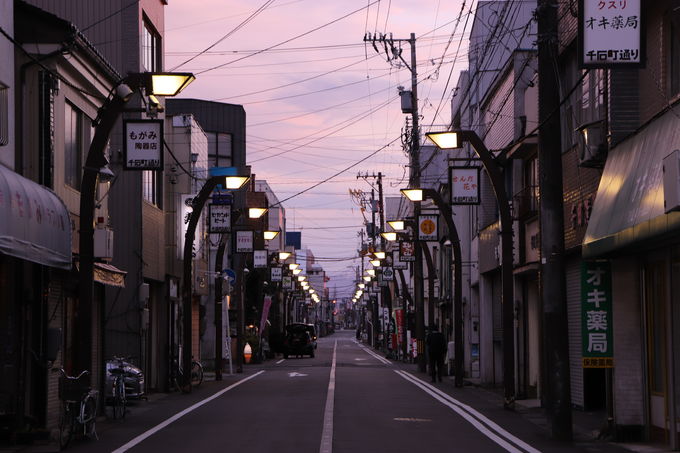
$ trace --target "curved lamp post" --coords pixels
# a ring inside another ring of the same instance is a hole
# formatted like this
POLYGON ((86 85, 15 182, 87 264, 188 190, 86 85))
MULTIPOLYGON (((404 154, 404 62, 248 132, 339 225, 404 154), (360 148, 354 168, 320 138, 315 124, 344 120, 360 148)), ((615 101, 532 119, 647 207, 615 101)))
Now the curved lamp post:
POLYGON ((92 337, 91 324, 94 283, 94 223, 95 195, 97 183, 101 170, 109 163, 104 152, 112 131, 119 118, 136 90, 143 90, 147 96, 174 96, 195 79, 192 73, 148 73, 133 73, 119 81, 111 95, 103 104, 94 123, 94 136, 87 153, 83 170, 79 211, 79 300, 76 319, 76 329, 79 342, 75 356, 75 367, 77 371, 92 370, 92 337))
POLYGON ((402 191, 406 197, 414 201, 421 201, 425 199, 431 199, 441 212, 446 223, 453 252, 454 268, 454 296, 453 300, 454 328, 454 344, 455 350, 454 359, 455 387, 463 387, 463 357, 464 353, 463 342, 463 315, 462 292, 462 257, 459 236, 453 218, 453 214, 449 205, 445 203, 438 192, 432 189, 408 189, 402 191))
POLYGON ((501 253, 501 266, 503 321, 503 370, 504 392, 504 404, 506 408, 514 408, 515 394, 515 357, 513 328, 514 330, 514 303, 512 266, 513 262, 513 244, 512 215, 508 196, 505 187, 503 174, 501 166, 495 157, 487 148, 481 139, 474 131, 464 130, 426 133, 426 137, 442 149, 449 149, 460 148, 464 142, 468 142, 479 157, 490 179, 497 201, 500 215, 501 253))

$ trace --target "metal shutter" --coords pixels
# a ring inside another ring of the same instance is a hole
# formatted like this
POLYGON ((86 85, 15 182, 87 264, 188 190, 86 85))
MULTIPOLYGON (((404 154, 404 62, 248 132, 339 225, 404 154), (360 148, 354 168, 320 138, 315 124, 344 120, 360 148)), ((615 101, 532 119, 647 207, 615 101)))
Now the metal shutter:
POLYGON ((570 374, 571 384, 571 401, 573 405, 584 408, 584 392, 583 371, 581 359, 581 306, 580 269, 581 259, 569 259, 566 264, 566 279, 567 299, 569 342, 570 374))

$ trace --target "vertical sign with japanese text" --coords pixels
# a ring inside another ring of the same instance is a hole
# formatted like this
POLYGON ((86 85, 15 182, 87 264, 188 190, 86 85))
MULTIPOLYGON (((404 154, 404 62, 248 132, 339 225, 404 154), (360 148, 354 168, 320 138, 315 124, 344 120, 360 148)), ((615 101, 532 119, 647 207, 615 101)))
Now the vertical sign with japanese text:
POLYGON ((438 234, 438 215, 427 215, 423 214, 418 216, 418 240, 423 241, 438 241, 439 237, 438 234))
POLYGON ((215 204, 208 204, 209 220, 209 233, 228 233, 231 229, 231 205, 215 204))
POLYGON ((285 290, 286 289, 290 289, 291 285, 289 282, 287 286, 286 287, 286 283, 285 278, 291 279, 287 275, 286 277, 282 277, 282 268, 280 267, 272 267, 270 270, 270 280, 273 282, 280 282, 283 278, 284 282, 283 285, 285 290))
POLYGON ((453 166, 449 168, 449 178, 451 190, 450 193, 450 204, 455 205, 459 205, 480 204, 480 188, 479 184, 480 176, 480 171, 479 167, 459 167, 453 166))
POLYGON ((254 268, 266 268, 267 266, 267 250, 255 250, 253 253, 253 264, 254 268))
POLYGON ((399 257, 400 261, 406 262, 410 262, 415 261, 415 246, 414 242, 408 241, 400 241, 399 244, 399 257))
POLYGON ((604 261, 582 262, 581 275, 582 338, 582 364, 584 368, 613 368, 613 336, 611 270, 609 262, 604 261))
POLYGON ((253 252, 253 231, 236 231, 236 253, 248 253, 253 252))
POLYGON ((582 68, 613 67, 619 67, 630 66, 639 68, 644 65, 644 37, 641 6, 642 0, 579 0, 579 57, 582 68))
POLYGON ((124 132, 124 168, 127 170, 163 170, 163 120, 123 120, 124 132))
POLYGON ((400 250, 393 250, 392 253, 392 263, 393 269, 398 270, 403 270, 408 269, 408 264, 406 261, 402 261, 401 258, 400 254, 400 250))

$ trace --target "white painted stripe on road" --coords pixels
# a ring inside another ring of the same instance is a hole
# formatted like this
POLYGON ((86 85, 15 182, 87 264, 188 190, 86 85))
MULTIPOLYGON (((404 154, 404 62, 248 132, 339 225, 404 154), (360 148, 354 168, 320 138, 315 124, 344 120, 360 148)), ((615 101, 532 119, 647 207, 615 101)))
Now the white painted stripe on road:
POLYGON ((161 423, 141 434, 117 449, 112 452, 114 453, 122 453, 130 449, 182 417, 209 402, 217 398, 228 391, 250 380, 265 372, 262 370, 235 383, 226 388, 221 390, 209 397, 187 408, 161 423))
POLYGON ((436 399, 456 412, 481 432, 508 451, 515 453, 541 453, 541 452, 510 433, 483 415, 473 408, 457 400, 451 396, 433 386, 429 385, 410 373, 399 370, 394 371, 408 381, 411 382, 436 399), (506 440, 515 444, 511 446, 506 440), (520 451, 517 447, 523 448, 520 451))
POLYGON ((391 362, 360 343, 358 341, 354 340, 357 345, 364 351, 378 360, 382 363, 387 365, 391 365, 391 362))
POLYGON ((319 453, 332 453, 333 433, 334 394, 335 388, 336 363, 337 345, 337 339, 334 344, 332 363, 330 374, 324 417, 322 435, 319 453))
POLYGON ((286 360, 284 359, 282 359, 276 362, 277 365, 282 363, 286 360))

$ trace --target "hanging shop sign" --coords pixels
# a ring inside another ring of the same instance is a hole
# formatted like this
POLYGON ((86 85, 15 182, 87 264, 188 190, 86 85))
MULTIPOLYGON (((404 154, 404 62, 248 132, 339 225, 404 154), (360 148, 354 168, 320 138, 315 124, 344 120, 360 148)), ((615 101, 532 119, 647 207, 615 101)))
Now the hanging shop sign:
POLYGON ((383 267, 382 270, 382 277, 383 281, 393 281, 394 279, 394 271, 392 267, 383 267))
POLYGON ((284 289, 291 289, 291 276, 282 277, 282 267, 272 267, 270 274, 270 280, 273 282, 279 282, 283 281, 283 285, 284 289))
POLYGON ((124 134, 124 170, 163 170, 163 120, 123 120, 124 134))
POLYGON ((399 260, 405 262, 410 262, 415 261, 415 246, 414 242, 410 241, 399 241, 399 260))
POLYGON ((266 268, 267 266, 267 251, 265 250, 254 250, 253 253, 253 264, 254 268, 266 268))
POLYGON ((248 253, 253 252, 253 231, 236 231, 236 253, 248 253))
POLYGON ((449 172, 450 202, 451 205, 471 205, 480 203, 480 168, 467 166, 454 166, 449 168, 449 172))
POLYGON ((582 262, 581 275, 582 351, 582 367, 587 368, 610 368, 614 367, 613 358, 613 333, 611 271, 609 262, 604 261, 582 262))
POLYGON ((228 233, 231 229, 231 205, 215 204, 208 204, 209 222, 209 233, 228 233))
POLYGON ((641 0, 579 0, 579 56, 581 68, 643 67, 645 61, 644 48, 644 36, 641 0))
POLYGON ((392 265, 393 269, 398 270, 404 270, 408 268, 408 264, 406 261, 402 261, 400 255, 400 250, 393 250, 392 253, 392 265))
POLYGON ((423 241, 438 241, 438 223, 439 215, 427 215, 423 214, 418 216, 418 240, 423 241))

